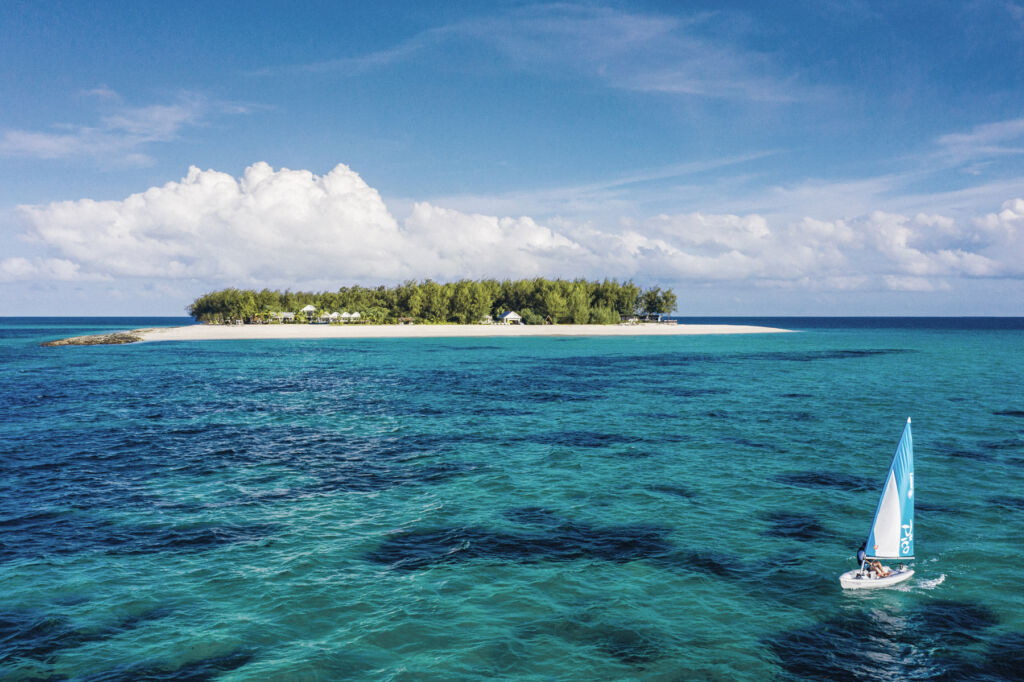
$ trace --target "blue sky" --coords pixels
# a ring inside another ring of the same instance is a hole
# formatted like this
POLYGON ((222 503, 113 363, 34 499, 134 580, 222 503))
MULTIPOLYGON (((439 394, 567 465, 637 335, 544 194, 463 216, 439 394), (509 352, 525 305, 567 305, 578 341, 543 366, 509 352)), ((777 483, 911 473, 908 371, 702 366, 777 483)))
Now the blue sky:
POLYGON ((443 3, 300 3, 5 3, 0 13, 0 286, 6 290, 0 314, 176 314, 201 291, 228 285, 334 288, 342 284, 489 276, 613 276, 675 287, 683 314, 1024 314, 1024 90, 1024 2, 973 2, 443 3))

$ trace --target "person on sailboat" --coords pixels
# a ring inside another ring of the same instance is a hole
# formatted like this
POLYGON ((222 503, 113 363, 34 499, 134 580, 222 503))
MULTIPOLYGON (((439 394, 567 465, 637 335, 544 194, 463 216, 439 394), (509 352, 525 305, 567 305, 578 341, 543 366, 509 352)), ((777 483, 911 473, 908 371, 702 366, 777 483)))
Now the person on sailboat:
POLYGON ((885 569, 879 561, 874 559, 868 561, 867 564, 868 568, 875 573, 877 577, 887 577, 891 575, 891 571, 885 569))
POLYGON ((877 577, 886 577, 892 573, 884 569, 880 562, 876 560, 866 560, 866 540, 860 547, 857 552, 857 557, 858 565, 862 568, 866 567, 869 571, 873 571, 877 577))

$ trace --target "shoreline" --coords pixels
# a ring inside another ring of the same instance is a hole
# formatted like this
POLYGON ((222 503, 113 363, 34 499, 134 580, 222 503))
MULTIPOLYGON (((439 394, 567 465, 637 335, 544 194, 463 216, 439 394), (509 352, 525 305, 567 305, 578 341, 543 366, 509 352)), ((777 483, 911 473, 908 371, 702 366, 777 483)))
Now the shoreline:
POLYGON ((522 338, 527 337, 652 336, 705 335, 770 333, 787 333, 792 330, 744 325, 649 324, 627 325, 316 325, 301 324, 285 325, 201 325, 139 329, 119 333, 76 337, 48 342, 42 345, 58 346, 73 345, 101 345, 110 343, 180 341, 304 339, 417 338, 522 338))

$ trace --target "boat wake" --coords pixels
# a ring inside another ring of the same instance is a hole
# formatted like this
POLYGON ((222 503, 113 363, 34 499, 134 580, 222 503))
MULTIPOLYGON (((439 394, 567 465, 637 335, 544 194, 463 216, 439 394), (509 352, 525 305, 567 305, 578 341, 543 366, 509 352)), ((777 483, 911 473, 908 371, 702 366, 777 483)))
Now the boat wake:
POLYGON ((935 588, 943 583, 946 577, 945 574, 941 574, 936 578, 918 581, 915 586, 919 589, 930 590, 935 588))
POLYGON ((946 577, 944 573, 939 576, 932 579, 922 580, 918 580, 911 583, 904 584, 894 588, 900 591, 933 590, 944 582, 946 577))

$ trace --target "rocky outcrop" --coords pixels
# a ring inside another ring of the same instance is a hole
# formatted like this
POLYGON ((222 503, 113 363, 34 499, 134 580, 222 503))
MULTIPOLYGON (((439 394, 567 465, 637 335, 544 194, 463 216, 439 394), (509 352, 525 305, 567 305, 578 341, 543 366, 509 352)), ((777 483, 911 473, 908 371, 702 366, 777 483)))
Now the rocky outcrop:
POLYGON ((118 332, 106 334, 89 335, 73 337, 45 342, 39 345, 46 347, 71 346, 110 345, 132 343, 141 341, 144 339, 137 333, 142 330, 134 330, 129 332, 118 332))

